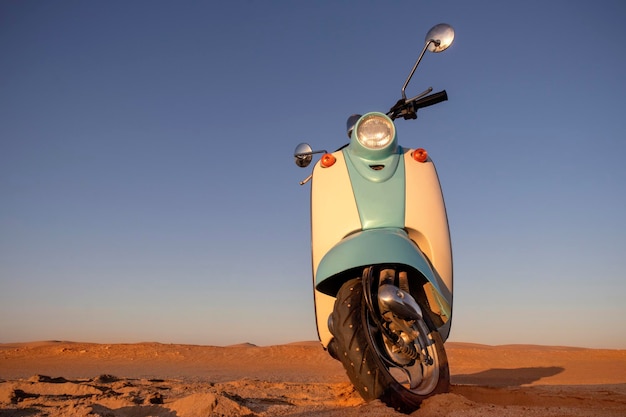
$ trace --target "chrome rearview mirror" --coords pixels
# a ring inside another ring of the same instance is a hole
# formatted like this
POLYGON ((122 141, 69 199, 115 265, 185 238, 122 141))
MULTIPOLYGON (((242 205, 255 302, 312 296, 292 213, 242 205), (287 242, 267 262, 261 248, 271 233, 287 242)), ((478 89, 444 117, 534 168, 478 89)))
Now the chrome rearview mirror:
POLYGON ((296 165, 300 167, 307 167, 311 163, 312 159, 312 155, 316 154, 325 153, 328 151, 324 150, 319 150, 313 151, 309 144, 305 143, 300 143, 296 148, 294 152, 294 156, 296 165))
MULTIPOLYGON (((306 143, 302 143, 296 146, 294 153, 294 157, 296 165, 303 168, 309 166, 312 161, 312 157, 314 154, 327 153, 327 150, 319 150, 313 151, 310 145, 306 143)), ((313 174, 310 174, 307 178, 300 182, 300 185, 304 185, 311 179, 313 174)))
MULTIPOLYGON (((402 88, 402 99, 406 100, 406 95, 405 90, 422 58, 427 50, 437 53, 446 50, 452 43, 454 39, 454 30, 449 24, 442 23, 432 27, 427 33, 424 46, 417 60, 405 82, 402 88)), ((418 98, 428 93, 428 89, 427 91, 413 98, 414 99, 418 98)))
POLYGON ((296 148, 294 152, 294 156, 296 165, 303 168, 308 166, 311 163, 313 151, 310 145, 306 143, 300 143, 296 148))
POLYGON ((452 43, 454 39, 454 29, 448 24, 443 23, 433 26, 429 31, 426 36, 425 41, 428 50, 432 52, 437 53, 441 52, 447 49, 452 43))

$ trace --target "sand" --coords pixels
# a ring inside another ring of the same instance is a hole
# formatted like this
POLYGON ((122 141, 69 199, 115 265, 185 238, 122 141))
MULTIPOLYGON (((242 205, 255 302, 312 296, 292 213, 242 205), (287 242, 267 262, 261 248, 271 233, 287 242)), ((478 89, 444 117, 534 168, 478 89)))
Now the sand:
MULTIPOLYGON (((339 362, 332 359, 316 341, 276 346, 260 347, 248 344, 224 347, 149 343, 127 344, 98 344, 49 341, 23 344, 0 344, 0 417, 14 416, 191 417, 218 416, 327 416, 331 417, 372 416, 403 416, 378 401, 365 403, 352 388, 339 362)), ((493 346, 450 342, 446 344, 450 364, 452 385, 450 393, 438 395, 427 400, 411 415, 421 417, 448 416, 571 416, 626 416, 626 350, 615 350, 517 345, 493 346)))

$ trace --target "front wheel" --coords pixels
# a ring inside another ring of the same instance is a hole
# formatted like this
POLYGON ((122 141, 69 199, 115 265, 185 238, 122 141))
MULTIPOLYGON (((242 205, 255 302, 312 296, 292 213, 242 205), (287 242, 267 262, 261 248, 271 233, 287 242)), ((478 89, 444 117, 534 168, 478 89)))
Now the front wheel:
POLYGON ((417 410, 424 399, 436 394, 447 392, 449 388, 449 373, 447 357, 443 345, 443 341, 426 316, 410 324, 412 329, 421 333, 420 337, 408 340, 405 333, 399 332, 406 340, 393 342, 380 328, 381 317, 372 317, 372 313, 367 305, 361 279, 354 279, 345 283, 339 290, 330 322, 334 338, 329 347, 331 354, 341 361, 352 383, 363 398, 367 401, 378 399, 397 410, 407 413, 417 410))

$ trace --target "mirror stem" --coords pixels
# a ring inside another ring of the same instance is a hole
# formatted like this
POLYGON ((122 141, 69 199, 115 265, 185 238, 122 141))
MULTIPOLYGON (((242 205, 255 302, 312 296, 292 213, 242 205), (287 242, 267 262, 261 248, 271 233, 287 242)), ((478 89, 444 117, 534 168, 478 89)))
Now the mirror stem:
POLYGON ((328 151, 326 150, 316 150, 318 151, 314 151, 302 153, 296 153, 295 152, 294 157, 301 157, 316 154, 324 153, 328 153, 328 151))
POLYGON ((432 39, 427 42, 426 43, 411 71, 404 84, 402 88, 402 98, 406 101, 406 97, 405 90, 409 83, 412 77, 423 57, 427 49, 432 42, 436 43, 438 42, 432 39))
POLYGON ((313 174, 310 175, 299 183, 301 185, 303 185, 310 181, 312 178, 313 174))

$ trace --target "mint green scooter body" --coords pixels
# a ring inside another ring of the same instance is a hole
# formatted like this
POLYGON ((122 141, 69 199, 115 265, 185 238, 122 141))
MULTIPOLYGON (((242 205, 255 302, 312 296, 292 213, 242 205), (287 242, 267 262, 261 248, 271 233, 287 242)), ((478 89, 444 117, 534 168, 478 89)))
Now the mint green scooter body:
POLYGON ((361 275, 365 267, 373 265, 396 265, 408 267, 425 284, 424 289, 439 325, 439 330, 445 341, 448 336, 452 311, 452 260, 447 219, 439 182, 432 161, 418 162, 411 157, 412 150, 398 147, 396 137, 385 152, 369 152, 352 136, 349 146, 332 154, 338 159, 333 166, 325 168, 318 163, 314 169, 312 183, 312 234, 313 264, 318 332, 324 346, 331 339, 326 323, 332 307, 334 297, 343 283, 361 275))

